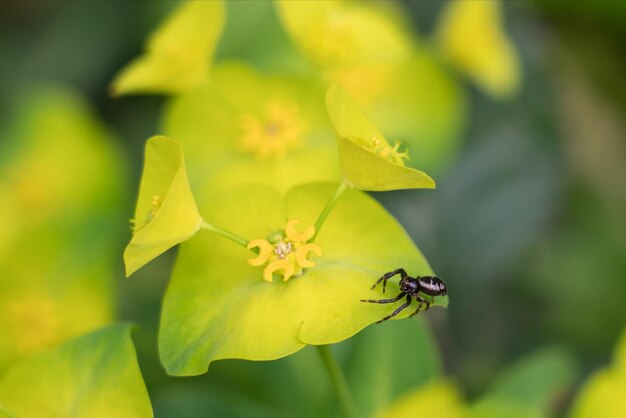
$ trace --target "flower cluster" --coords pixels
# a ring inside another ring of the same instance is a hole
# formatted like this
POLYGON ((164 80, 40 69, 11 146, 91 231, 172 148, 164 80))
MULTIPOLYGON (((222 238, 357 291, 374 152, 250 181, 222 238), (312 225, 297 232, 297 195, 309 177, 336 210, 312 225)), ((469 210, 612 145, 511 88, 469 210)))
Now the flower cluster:
MULTIPOLYGON (((275 61, 300 70, 272 72, 272 66, 261 58, 255 63, 221 60, 211 66, 225 16, 222 2, 185 2, 151 38, 145 55, 121 72, 112 85, 117 95, 137 91, 175 93, 166 107, 163 129, 166 135, 148 140, 132 238, 124 254, 128 276, 173 245, 182 244, 163 305, 159 348, 166 370, 175 375, 202 374, 211 361, 222 358, 269 359, 285 356, 309 344, 327 344, 344 340, 380 318, 391 306, 367 306, 358 300, 372 298, 371 284, 384 273, 402 267, 417 275, 433 274, 426 261, 394 218, 363 192, 436 187, 432 177, 412 165, 438 168, 451 154, 464 111, 457 84, 431 52, 414 41, 414 36, 390 14, 367 4, 352 2, 296 2, 277 0, 273 3, 287 34, 302 54, 291 61, 275 61), (304 58, 309 59, 317 73, 309 71, 304 58), (403 141, 390 142, 382 132, 403 141)), ((446 21, 454 30, 463 31, 462 17, 446 21)), ((447 305, 446 297, 426 297, 435 305, 447 305)), ((408 316, 404 311, 396 319, 408 316)))

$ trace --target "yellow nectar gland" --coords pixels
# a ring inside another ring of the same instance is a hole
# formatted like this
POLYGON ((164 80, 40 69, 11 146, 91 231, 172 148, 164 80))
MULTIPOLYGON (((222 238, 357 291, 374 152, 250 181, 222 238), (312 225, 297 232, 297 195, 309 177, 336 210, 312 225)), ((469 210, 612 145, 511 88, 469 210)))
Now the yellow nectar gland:
POLYGON ((368 149, 382 158, 390 162, 403 166, 405 166, 405 160, 408 160, 408 149, 402 152, 398 151, 401 144, 399 141, 395 141, 392 148, 387 141, 383 139, 382 140, 374 136, 371 139, 367 145, 368 149))
POLYGON ((130 220, 131 224, 131 228, 134 234, 135 233, 148 224, 155 216, 162 203, 160 196, 154 195, 152 198, 151 204, 152 210, 151 208, 146 217, 145 221, 139 223, 134 219, 130 220))
POLYGON ((311 252, 315 253, 318 257, 322 255, 321 247, 314 243, 307 243, 315 234, 315 228, 310 225, 302 232, 297 231, 294 226, 300 222, 299 220, 291 220, 286 223, 284 231, 271 234, 268 239, 256 239, 249 242, 247 248, 249 249, 258 248, 259 252, 257 257, 248 260, 248 263, 253 266, 260 266, 267 264, 263 272, 263 279, 269 282, 273 282, 273 274, 282 272, 283 277, 283 281, 287 281, 290 277, 301 275, 306 268, 314 267, 315 263, 308 258, 311 252))
POLYGON ((242 132, 239 144, 242 151, 255 153, 259 159, 266 159, 276 157, 283 157, 288 151, 302 146, 303 142, 302 138, 308 128, 300 115, 299 107, 293 101, 282 99, 270 99, 267 103, 261 116, 244 113, 241 117, 241 126, 242 132))

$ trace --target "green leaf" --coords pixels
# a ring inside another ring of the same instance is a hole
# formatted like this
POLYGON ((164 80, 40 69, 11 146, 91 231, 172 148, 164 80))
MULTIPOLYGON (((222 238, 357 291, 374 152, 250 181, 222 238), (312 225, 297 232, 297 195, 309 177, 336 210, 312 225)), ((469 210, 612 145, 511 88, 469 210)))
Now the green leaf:
POLYGON ((426 173, 405 166, 401 153, 389 144, 386 138, 372 125, 364 114, 341 87, 334 85, 329 90, 327 94, 327 108, 332 123, 336 131, 343 173, 345 178, 350 185, 363 190, 376 191, 382 191, 415 188, 435 188, 435 183, 426 173))
POLYGON ((555 348, 541 350, 526 357, 509 368, 498 377, 485 396, 471 407, 469 411, 469 416, 479 418, 497 418, 503 416, 526 418, 549 416, 554 403, 570 389, 575 379, 575 364, 571 355, 566 350, 555 348))
POLYGON ((418 417, 457 418, 465 418, 464 406, 457 389, 451 384, 444 381, 438 381, 420 387, 411 391, 403 396, 383 411, 375 415, 375 418, 395 418, 418 417))
POLYGON ((574 403, 570 416, 572 418, 609 418, 626 416, 626 404, 624 401, 624 395, 626 392, 626 330, 622 335, 615 350, 613 366, 597 372, 584 385, 574 403))
POLYGON ((93 418, 101 417, 134 418, 149 417, 153 416, 148 395, 137 362, 136 355, 130 336, 130 325, 122 324, 103 329, 65 343, 54 350, 40 353, 19 362, 6 373, 0 381, 0 403, 21 418, 41 418, 70 417, 93 418))
POLYGON ((443 11, 437 30, 437 39, 443 55, 469 77, 489 95, 496 99, 506 99, 518 92, 521 81, 521 68, 516 49, 504 31, 501 14, 501 3, 497 1, 470 1, 450 0, 443 11))
POLYGON ((352 343, 347 358, 346 375, 356 403, 360 411, 360 416, 371 416, 410 388, 422 385, 441 376, 442 370, 441 359, 434 340, 424 321, 390 321, 384 325, 369 327, 353 337, 350 341, 352 343))
POLYGON ((111 86, 112 93, 117 96, 132 93, 177 93, 201 86, 207 82, 212 58, 225 21, 225 7, 222 0, 211 1, 187 1, 180 6, 157 31, 150 36, 145 54, 128 64, 115 78, 111 86))
MULTIPOLYGON (((250 266, 245 260, 255 257, 251 252, 217 236, 200 233, 181 246, 173 275, 164 300, 159 341, 161 359, 168 373, 175 375, 193 375, 205 372, 212 361, 227 358, 262 360, 276 359, 290 354, 309 344, 328 344, 342 341, 393 311, 401 302, 386 305, 363 303, 359 299, 383 298, 380 288, 371 291, 371 285, 384 273, 402 266, 414 275, 432 274, 428 264, 399 224, 375 201, 360 191, 348 190, 340 199, 318 235, 316 242, 322 249, 323 255, 314 260, 318 263, 302 275, 286 281, 267 282, 262 279, 262 268, 250 266)), ((224 194, 220 200, 207 205, 207 220, 249 239, 265 238, 273 231, 283 228, 288 219, 300 219, 303 225, 312 225, 328 200, 334 193, 336 185, 318 185, 297 186, 284 196, 268 186, 243 187, 224 194)), ((399 292, 397 284, 389 283, 388 294, 393 296, 399 292)), ((410 307, 396 318, 407 317, 415 309, 410 307)), ((443 304, 446 297, 436 303, 443 304)))
POLYGON ((144 169, 141 181, 134 222, 134 233, 124 253, 126 268, 126 275, 128 276, 168 249, 188 239, 198 231, 203 222, 198 212, 187 178, 182 146, 178 142, 162 136, 156 136, 149 139, 146 144, 144 169))

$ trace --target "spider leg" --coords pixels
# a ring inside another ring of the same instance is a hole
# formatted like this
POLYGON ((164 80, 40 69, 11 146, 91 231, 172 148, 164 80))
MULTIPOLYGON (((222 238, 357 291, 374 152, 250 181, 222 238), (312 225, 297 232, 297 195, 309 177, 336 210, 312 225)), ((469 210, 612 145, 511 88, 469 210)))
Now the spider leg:
POLYGON ((417 309, 410 315, 409 314, 409 318, 414 316, 418 314, 420 312, 423 305, 426 304, 428 310, 429 302, 425 300, 419 296, 416 296, 416 301, 420 301, 419 302, 417 309))
POLYGON ((396 302, 397 301, 404 297, 406 294, 405 292, 401 292, 397 297, 391 299, 373 300, 360 300, 361 302, 376 303, 383 304, 396 302))
POLYGON ((376 322, 376 324, 378 324, 395 316, 401 312, 403 310, 411 304, 412 299, 411 295, 407 295, 406 302, 399 307, 391 314, 387 316, 376 322))
POLYGON ((406 271, 402 268, 400 268, 393 271, 386 273, 376 281, 374 285, 370 288, 373 289, 382 281, 383 281, 383 294, 385 293, 387 280, 394 276, 398 274, 400 274, 402 278, 406 277, 407 275, 406 271))

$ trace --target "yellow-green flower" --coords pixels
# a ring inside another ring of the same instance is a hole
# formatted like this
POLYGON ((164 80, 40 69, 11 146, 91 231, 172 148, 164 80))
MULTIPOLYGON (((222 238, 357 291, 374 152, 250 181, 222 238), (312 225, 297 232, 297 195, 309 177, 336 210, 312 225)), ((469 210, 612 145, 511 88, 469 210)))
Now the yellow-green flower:
POLYGON ((448 60, 471 79, 488 94, 497 99, 504 99, 516 93, 520 84, 520 66, 517 51, 505 32, 503 27, 501 2, 497 0, 474 1, 450 0, 442 14, 437 31, 438 42, 442 53, 448 60))
POLYGON ((365 190, 379 191, 414 188, 435 188, 435 182, 423 172, 406 166, 405 162, 409 157, 407 152, 400 149, 399 141, 391 145, 383 135, 371 124, 363 113, 340 86, 336 85, 329 89, 327 96, 327 107, 330 118, 336 130, 342 168, 345 180, 350 186, 365 190))
POLYGON ((402 12, 389 3, 382 5, 373 2, 339 1, 296 2, 287 0, 275 0, 276 5, 285 29, 301 52, 320 70, 325 82, 340 84, 384 132, 402 141, 412 154, 414 163, 430 170, 439 170, 452 160, 460 138, 459 134, 463 126, 465 113, 465 99, 454 78, 447 72, 426 43, 420 42, 418 34, 410 32, 408 23, 402 18, 402 12))
POLYGON ((313 80, 296 78, 260 75, 244 63, 227 62, 214 67, 211 84, 205 88, 176 97, 171 102, 165 114, 164 130, 167 134, 180 140, 186 151, 188 172, 192 186, 200 193, 212 193, 217 196, 220 192, 239 185, 253 183, 270 184, 284 192, 294 185, 315 181, 337 181, 341 178, 335 146, 332 139, 332 130, 325 116, 323 97, 324 92, 313 80))
POLYGON ((112 93, 117 96, 132 93, 178 93, 201 86, 208 81, 209 71, 216 46, 224 25, 225 15, 225 7, 222 0, 188 1, 183 3, 150 37, 144 54, 127 65, 115 78, 111 86, 112 93))
POLYGON ((156 136, 149 139, 146 144, 144 166, 133 224, 133 232, 132 237, 124 253, 124 259, 126 267, 126 275, 129 276, 141 267, 168 249, 188 239, 199 230, 203 223, 190 188, 187 176, 182 146, 178 142, 163 136, 156 136))
MULTIPOLYGON (((426 261, 401 227, 380 205, 360 190, 348 190, 337 203, 311 245, 315 221, 338 184, 310 184, 293 188, 285 195, 268 186, 250 186, 233 189, 205 205, 207 219, 241 236, 252 238, 248 245, 259 250, 257 257, 247 249, 213 234, 198 234, 181 245, 172 277, 164 300, 159 337, 159 349, 162 362, 171 375, 193 375, 204 373, 213 360, 231 358, 267 360, 283 357, 301 349, 307 344, 329 344, 344 340, 387 314, 398 306, 364 304, 359 301, 381 295, 380 290, 371 290, 371 286, 381 274, 401 266, 418 276, 432 273, 426 261)), ((397 291, 397 285, 390 282, 388 292, 397 291)), ((436 304, 446 304, 447 298, 436 298, 436 304)), ((397 316, 407 317, 408 311, 397 316)))

